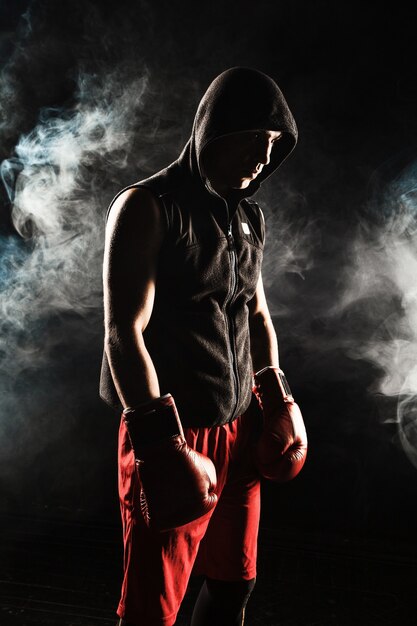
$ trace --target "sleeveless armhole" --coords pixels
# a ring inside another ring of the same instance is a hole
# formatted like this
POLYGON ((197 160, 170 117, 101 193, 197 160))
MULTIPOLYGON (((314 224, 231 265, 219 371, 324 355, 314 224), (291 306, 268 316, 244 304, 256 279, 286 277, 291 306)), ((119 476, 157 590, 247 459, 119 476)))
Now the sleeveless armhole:
POLYGON ((260 207, 258 203, 252 200, 245 199, 245 201, 252 211, 254 213, 257 215, 259 222, 259 233, 261 241, 263 247, 265 244, 265 239, 266 231, 265 218, 263 212, 260 207))
POLYGON ((266 230, 266 226, 264 214, 262 210, 258 204, 256 204, 257 207, 261 218, 262 230, 262 242, 264 246, 265 244, 266 230))
POLYGON ((126 191, 132 189, 138 189, 140 188, 145 189, 150 192, 158 203, 160 210, 162 221, 163 221, 164 235, 167 235, 170 229, 170 222, 166 205, 164 198, 165 194, 158 195, 150 186, 144 185, 140 183, 137 183, 127 186, 122 189, 115 195, 110 203, 106 212, 105 219, 106 224, 112 207, 116 200, 126 191))

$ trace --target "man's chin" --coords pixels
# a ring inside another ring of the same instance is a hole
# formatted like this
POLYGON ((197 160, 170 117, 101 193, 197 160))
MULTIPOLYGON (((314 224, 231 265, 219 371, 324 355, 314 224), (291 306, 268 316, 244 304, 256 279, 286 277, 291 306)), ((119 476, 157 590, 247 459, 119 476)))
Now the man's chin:
POLYGON ((238 181, 234 184, 233 183, 232 188, 238 190, 242 190, 248 188, 253 179, 251 178, 246 178, 238 181))

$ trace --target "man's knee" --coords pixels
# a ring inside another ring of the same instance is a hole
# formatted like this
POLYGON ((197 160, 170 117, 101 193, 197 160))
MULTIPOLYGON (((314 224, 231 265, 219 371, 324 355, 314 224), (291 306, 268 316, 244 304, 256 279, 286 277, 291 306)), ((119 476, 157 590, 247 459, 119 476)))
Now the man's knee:
POLYGON ((192 626, 209 626, 213 624, 217 626, 241 626, 243 623, 245 608, 251 593, 255 585, 256 579, 236 581, 223 581, 207 578, 203 585, 196 603, 192 620, 192 626))
POLYGON ((255 585, 256 579, 236 581, 223 581, 207 578, 206 581, 207 587, 211 596, 216 600, 216 604, 223 608, 232 615, 236 613, 237 615, 245 607, 255 585))

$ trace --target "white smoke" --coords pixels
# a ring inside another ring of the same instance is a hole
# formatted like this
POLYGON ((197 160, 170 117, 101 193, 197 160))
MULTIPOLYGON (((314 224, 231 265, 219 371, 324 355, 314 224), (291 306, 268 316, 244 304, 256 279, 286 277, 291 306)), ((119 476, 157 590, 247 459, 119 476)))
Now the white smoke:
POLYGON ((379 381, 369 392, 397 399, 397 413, 382 414, 383 421, 397 423, 399 438, 410 461, 417 467, 417 238, 417 164, 412 164, 387 188, 384 203, 378 207, 380 215, 384 217, 378 226, 362 223, 350 251, 352 262, 344 277, 346 281, 344 293, 331 313, 336 315, 359 308, 366 333, 360 333, 352 343, 352 337, 346 337, 345 346, 347 352, 353 359, 363 359, 377 366, 381 373, 379 381))
POLYGON ((263 281, 268 300, 268 306, 272 317, 298 319, 296 308, 300 303, 299 292, 300 281, 304 281, 306 273, 311 270, 315 262, 315 249, 319 247, 322 235, 317 220, 311 217, 306 217, 306 199, 302 194, 295 190, 289 181, 279 180, 280 172, 274 175, 279 179, 267 187, 267 191, 262 190, 256 198, 260 205, 265 217, 266 229, 266 238, 262 273, 263 281))
MULTIPOLYGON (((99 310, 101 305, 101 260, 103 244, 104 215, 109 192, 109 185, 102 173, 107 171, 110 178, 116 178, 126 166, 128 153, 135 135, 135 128, 145 99, 148 77, 144 75, 131 83, 112 99, 109 86, 115 84, 114 77, 106 77, 106 83, 92 85, 87 76, 81 79, 78 101, 71 111, 44 110, 39 123, 29 134, 22 136, 15 150, 16 158, 3 164, 4 181, 10 184, 11 175, 17 168, 17 176, 10 194, 13 198, 12 220, 17 231, 28 243, 26 255, 21 244, 4 243, 1 252, 3 273, 8 273, 0 295, 0 311, 2 322, 16 329, 30 329, 36 322, 51 314, 70 312, 82 315, 99 310)), ((11 332, 0 336, 0 352, 13 353, 14 361, 20 365, 30 357, 31 351, 23 353, 11 332)), ((44 347, 38 353, 48 354, 44 347)))

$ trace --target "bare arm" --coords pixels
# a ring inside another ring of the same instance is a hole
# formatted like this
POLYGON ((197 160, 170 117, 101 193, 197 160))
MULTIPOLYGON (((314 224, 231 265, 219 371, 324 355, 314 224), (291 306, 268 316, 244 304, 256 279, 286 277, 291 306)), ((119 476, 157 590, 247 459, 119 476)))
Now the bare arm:
POLYGON ((149 191, 135 188, 122 193, 112 206, 107 224, 103 270, 105 332, 105 349, 117 392, 124 408, 132 407, 160 396, 160 392, 157 374, 143 339, 143 333, 149 321, 152 312, 154 300, 157 262, 162 238, 162 227, 159 205, 149 191))
POLYGON ((260 274, 255 294, 249 304, 249 319, 250 331, 251 351, 253 371, 256 372, 267 366, 279 367, 278 342, 267 304, 262 281, 262 277, 260 274))

